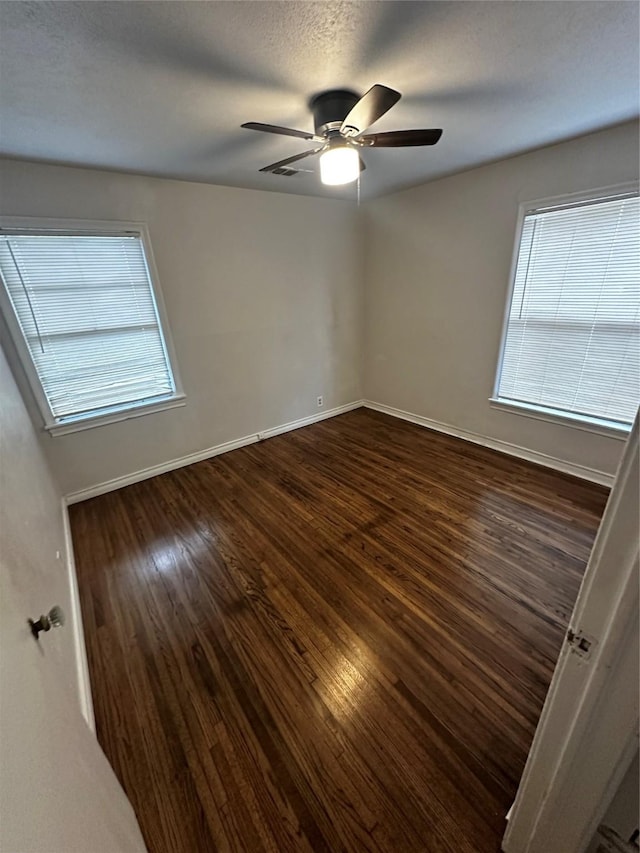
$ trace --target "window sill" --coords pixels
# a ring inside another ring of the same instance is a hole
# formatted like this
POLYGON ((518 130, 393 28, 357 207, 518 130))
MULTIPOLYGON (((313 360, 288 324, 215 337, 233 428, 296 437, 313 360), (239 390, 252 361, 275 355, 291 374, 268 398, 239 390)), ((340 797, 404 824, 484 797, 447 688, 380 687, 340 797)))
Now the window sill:
POLYGON ((184 394, 178 394, 170 398, 158 402, 131 407, 99 416, 63 423, 45 425, 45 430, 52 436, 59 436, 94 428, 142 416, 180 407, 186 406, 186 399, 184 394))
POLYGON ((489 401, 491 407, 529 418, 554 423, 624 441, 626 440, 631 429, 631 425, 628 426, 570 414, 560 414, 544 407, 491 397, 489 401))

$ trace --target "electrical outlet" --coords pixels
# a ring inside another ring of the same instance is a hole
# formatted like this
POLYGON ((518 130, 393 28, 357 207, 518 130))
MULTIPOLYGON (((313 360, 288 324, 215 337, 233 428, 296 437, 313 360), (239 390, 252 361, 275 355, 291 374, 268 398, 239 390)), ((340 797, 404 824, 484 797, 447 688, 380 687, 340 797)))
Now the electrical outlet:
POLYGON ((318 396, 317 399, 317 405, 318 407, 322 407, 323 405, 323 396, 318 396))

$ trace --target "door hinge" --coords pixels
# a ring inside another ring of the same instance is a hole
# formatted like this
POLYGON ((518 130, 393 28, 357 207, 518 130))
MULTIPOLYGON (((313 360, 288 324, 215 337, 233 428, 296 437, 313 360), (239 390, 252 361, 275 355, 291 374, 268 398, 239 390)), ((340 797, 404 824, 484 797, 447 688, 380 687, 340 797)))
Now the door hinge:
POLYGON ((576 632, 570 627, 567 632, 566 639, 571 648, 571 651, 586 659, 590 657, 594 647, 597 645, 597 641, 592 637, 582 632, 576 632))

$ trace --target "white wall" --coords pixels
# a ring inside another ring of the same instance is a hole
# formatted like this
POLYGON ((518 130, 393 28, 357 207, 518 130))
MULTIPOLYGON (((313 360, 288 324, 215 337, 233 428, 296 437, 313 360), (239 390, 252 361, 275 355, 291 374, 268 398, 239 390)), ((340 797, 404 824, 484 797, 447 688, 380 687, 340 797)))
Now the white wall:
POLYGON ((43 446, 62 491, 66 494, 319 412, 315 397, 323 395, 326 410, 361 398, 362 291, 360 233, 356 207, 343 202, 5 160, 0 163, 0 213, 6 215, 142 221, 147 223, 187 401, 185 407, 54 438, 43 436, 43 446))
POLYGON ((80 711, 70 591, 61 501, 28 414, 0 348, 0 815, 0 850, 6 853, 113 853, 145 850, 132 809, 80 711), (27 625, 27 617, 36 618, 57 603, 66 612, 67 625, 49 632, 36 644, 27 625))
POLYGON ((584 190, 636 179, 639 171, 638 123, 628 124, 452 176, 366 204, 366 311, 364 392, 365 398, 487 437, 607 473, 614 473, 623 447, 623 441, 490 408, 488 399, 492 392, 508 288, 518 206, 522 201, 584 190))
MULTIPOLYGON (((147 221, 187 400, 182 408, 54 438, 42 433, 42 443, 56 479, 65 495, 319 412, 315 398, 322 393, 325 410, 365 398, 470 432, 607 474, 615 472, 623 441, 490 408, 488 399, 492 391, 509 278, 518 205, 521 201, 627 181, 638 176, 638 126, 630 123, 391 195, 358 208, 343 202, 5 160, 0 162, 0 213, 12 215, 147 221)), ((24 393, 36 424, 40 420, 29 394, 24 393)))

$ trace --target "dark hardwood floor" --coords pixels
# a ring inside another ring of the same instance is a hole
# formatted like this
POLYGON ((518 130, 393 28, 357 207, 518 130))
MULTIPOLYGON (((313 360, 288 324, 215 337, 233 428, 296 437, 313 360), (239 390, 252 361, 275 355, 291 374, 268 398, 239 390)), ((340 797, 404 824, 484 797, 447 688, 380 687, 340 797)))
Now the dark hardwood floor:
POLYGON ((363 409, 163 475, 70 508, 99 740, 131 800, 151 853, 196 853, 214 851, 352 851, 492 853, 499 850, 506 813, 515 793, 607 493, 603 488, 363 409))

